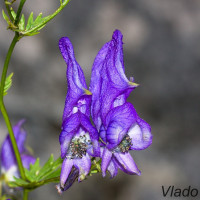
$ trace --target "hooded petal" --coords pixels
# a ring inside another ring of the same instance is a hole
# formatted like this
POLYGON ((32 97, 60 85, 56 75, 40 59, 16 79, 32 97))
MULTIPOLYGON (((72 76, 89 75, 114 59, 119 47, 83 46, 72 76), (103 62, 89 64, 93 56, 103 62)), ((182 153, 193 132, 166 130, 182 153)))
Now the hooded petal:
POLYGON ((60 182, 61 188, 64 188, 66 182, 73 166, 73 159, 71 159, 65 158, 62 164, 62 167, 60 177, 60 182))
POLYGON ((118 162, 121 167, 121 168, 125 173, 133 175, 133 174, 140 175, 141 173, 137 167, 133 159, 130 154, 131 153, 126 152, 128 153, 114 153, 114 156, 118 162))
POLYGON ((78 170, 79 168, 79 176, 78 180, 79 182, 85 179, 85 178, 88 174, 90 170, 91 166, 91 162, 90 158, 88 154, 87 154, 80 159, 76 159, 72 160, 74 161, 74 165, 78 170))
POLYGON ((120 31, 116 30, 113 34, 112 40, 109 43, 109 45, 107 53, 101 73, 102 80, 101 89, 101 118, 103 122, 104 123, 105 123, 104 119, 109 111, 111 109, 118 104, 122 106, 121 101, 117 101, 120 95, 121 100, 125 100, 133 89, 139 85, 134 83, 133 83, 127 79, 127 78, 124 72, 123 55, 123 49, 122 44, 123 46, 122 37, 123 37, 120 31))
POLYGON ((150 125, 138 116, 137 117, 136 123, 133 124, 128 133, 128 134, 132 140, 132 144, 131 149, 134 150, 142 150, 146 148, 151 145, 152 141, 152 138, 151 129, 150 125))
POLYGON ((102 175, 104 178, 106 175, 106 171, 111 160, 112 156, 112 152, 110 151, 106 148, 104 148, 103 152, 101 165, 102 175))
POLYGON ((132 124, 135 123, 136 119, 136 114, 135 110, 132 105, 133 104, 127 103, 126 103, 121 106, 116 107, 111 110, 108 114, 106 118, 106 127, 107 131, 106 136, 107 142, 109 142, 108 148, 111 149, 117 146, 122 140, 127 133, 132 124))
POLYGON ((89 106, 91 99, 91 94, 87 89, 87 88, 84 75, 82 70, 75 58, 74 53, 73 47, 68 37, 64 37, 60 39, 59 43, 59 47, 62 55, 67 65, 67 71, 66 75, 67 75, 68 88, 63 115, 63 120, 74 112, 72 108, 78 109, 82 112, 89 116, 90 113, 89 106), (88 95, 90 96, 88 98, 87 94, 88 95))

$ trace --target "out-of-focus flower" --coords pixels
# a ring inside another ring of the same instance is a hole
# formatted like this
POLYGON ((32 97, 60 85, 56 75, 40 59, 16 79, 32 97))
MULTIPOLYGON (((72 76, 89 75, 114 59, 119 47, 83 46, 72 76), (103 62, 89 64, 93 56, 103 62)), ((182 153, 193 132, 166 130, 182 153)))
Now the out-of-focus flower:
POLYGON ((93 65, 92 72, 90 90, 92 93, 92 101, 91 112, 93 121, 96 126, 102 141, 101 146, 101 155, 102 161, 101 170, 104 177, 107 169, 111 174, 111 178, 117 175, 118 168, 129 174, 135 174, 140 175, 140 172, 129 152, 129 150, 141 150, 147 148, 152 142, 151 128, 148 123, 147 123, 139 117, 131 103, 128 103, 126 100, 132 90, 139 85, 135 83, 132 76, 129 81, 124 73, 122 33, 117 29, 113 34, 112 40, 105 44, 99 52, 96 57, 93 65))
MULTIPOLYGON (((10 181, 14 181, 14 176, 17 177, 21 176, 20 175, 19 172, 16 158, 14 152, 9 135, 7 135, 2 145, 1 150, 1 175, 3 175, 5 179, 6 182, 10 181)), ((13 130, 16 141, 22 161, 24 167, 28 169, 29 169, 30 164, 34 164, 34 163, 36 159, 33 157, 25 146, 26 136, 27 135, 25 131, 22 127, 23 124, 25 120, 20 120, 13 128, 13 130)))
POLYGON ((78 169, 79 174, 78 175, 78 180, 82 181, 89 172, 90 171, 91 163, 90 155, 93 156, 99 156, 100 152, 98 140, 98 134, 96 128, 93 127, 90 121, 91 92, 87 90, 87 88, 83 72, 81 68, 77 62, 74 55, 73 47, 70 41, 67 37, 62 37, 59 42, 59 47, 62 55, 67 65, 67 74, 66 72, 68 87, 63 115, 62 131, 61 131, 59 139, 61 147, 61 158, 65 160, 63 160, 62 168, 60 178, 60 186, 57 186, 58 191, 62 192, 64 190, 68 189, 74 181, 74 177, 77 177, 77 170, 74 170, 74 168, 78 169))

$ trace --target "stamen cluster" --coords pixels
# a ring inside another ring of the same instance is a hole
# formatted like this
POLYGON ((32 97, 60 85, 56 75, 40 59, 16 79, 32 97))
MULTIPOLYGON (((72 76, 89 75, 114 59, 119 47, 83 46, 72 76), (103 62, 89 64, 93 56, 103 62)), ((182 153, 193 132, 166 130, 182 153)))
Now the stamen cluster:
POLYGON ((91 140, 85 135, 79 137, 78 137, 79 138, 75 137, 71 140, 70 146, 69 144, 69 149, 66 157, 70 159, 78 158, 82 158, 84 154, 85 156, 89 145, 91 144, 91 140))
POLYGON ((132 141, 129 135, 127 133, 121 142, 113 151, 114 152, 120 152, 124 153, 128 152, 130 148, 133 144, 132 145, 132 141))

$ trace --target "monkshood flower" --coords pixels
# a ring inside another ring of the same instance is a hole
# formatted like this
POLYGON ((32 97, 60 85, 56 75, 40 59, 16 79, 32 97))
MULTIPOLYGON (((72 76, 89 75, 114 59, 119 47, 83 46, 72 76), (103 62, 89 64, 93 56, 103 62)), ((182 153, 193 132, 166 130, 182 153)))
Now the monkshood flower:
POLYGON ((112 40, 106 43, 99 52, 96 57, 93 65, 90 89, 92 93, 92 103, 91 110, 92 118, 97 128, 102 142, 101 145, 101 153, 102 163, 101 165, 102 175, 105 176, 108 169, 112 177, 116 176, 119 169, 129 174, 135 174, 140 175, 140 172, 128 150, 142 150, 148 147, 152 142, 151 128, 148 123, 141 119, 136 112, 132 104, 127 102, 126 100, 132 90, 138 86, 134 81, 132 76, 129 81, 125 74, 123 59, 122 35, 120 31, 117 30, 113 33, 112 40))
POLYGON ((77 177, 77 170, 74 170, 74 168, 78 169, 78 180, 82 181, 89 172, 91 167, 91 161, 90 156, 99 156, 100 152, 98 140, 98 134, 97 130, 93 126, 90 121, 91 92, 87 90, 87 87, 82 69, 81 68, 75 59, 73 47, 70 41, 67 37, 62 37, 59 42, 59 47, 62 55, 67 65, 67 72, 66 72, 68 87, 65 104, 63 115, 62 131, 61 131, 59 139, 61 147, 61 158, 65 160, 63 160, 62 168, 60 178, 60 186, 56 188, 61 192, 69 188, 74 181, 74 177, 77 177))
MULTIPOLYGON (((14 152, 9 135, 7 135, 2 145, 1 150, 1 174, 4 175, 5 180, 6 182, 10 181, 14 181, 14 176, 17 177, 21 176, 20 175, 19 172, 16 158, 14 152)), ((25 146, 26 137, 27 135, 25 131, 22 127, 22 126, 25 121, 26 120, 20 120, 13 128, 14 135, 16 140, 17 144, 21 157, 23 165, 25 168, 29 169, 30 164, 34 164, 34 163, 36 159, 33 157, 25 146)))

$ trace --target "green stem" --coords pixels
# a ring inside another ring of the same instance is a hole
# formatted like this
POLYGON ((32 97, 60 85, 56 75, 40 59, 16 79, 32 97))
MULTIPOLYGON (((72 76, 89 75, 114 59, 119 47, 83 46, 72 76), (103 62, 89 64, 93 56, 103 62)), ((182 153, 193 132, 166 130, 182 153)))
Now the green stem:
POLYGON ((28 195, 29 191, 25 189, 24 188, 23 195, 23 200, 28 200, 28 195))
POLYGON ((20 3, 19 8, 18 6, 17 14, 15 20, 14 25, 17 26, 20 19, 21 12, 24 4, 26 1, 27 0, 21 0, 20 3))
POLYGON ((3 95, 5 83, 7 72, 8 67, 13 50, 19 38, 19 34, 17 33, 15 33, 15 35, 12 41, 8 51, 7 54, 4 64, 4 66, 1 78, 0 96, 0 108, 5 121, 6 125, 8 129, 9 134, 14 151, 19 169, 21 177, 25 180, 26 179, 24 170, 20 155, 17 145, 15 137, 13 132, 11 123, 6 109, 4 103, 3 99, 3 95))
POLYGON ((14 21, 14 19, 11 13, 9 5, 6 3, 6 0, 4 0, 6 8, 6 9, 11 20, 12 21, 14 21))
POLYGON ((4 64, 4 66, 1 78, 1 83, 0 87, 1 85, 0 92, 0 106, 2 102, 3 104, 3 95, 5 83, 7 71, 11 56, 14 48, 19 38, 19 34, 15 34, 15 36, 12 41, 8 51, 6 57, 4 64))

